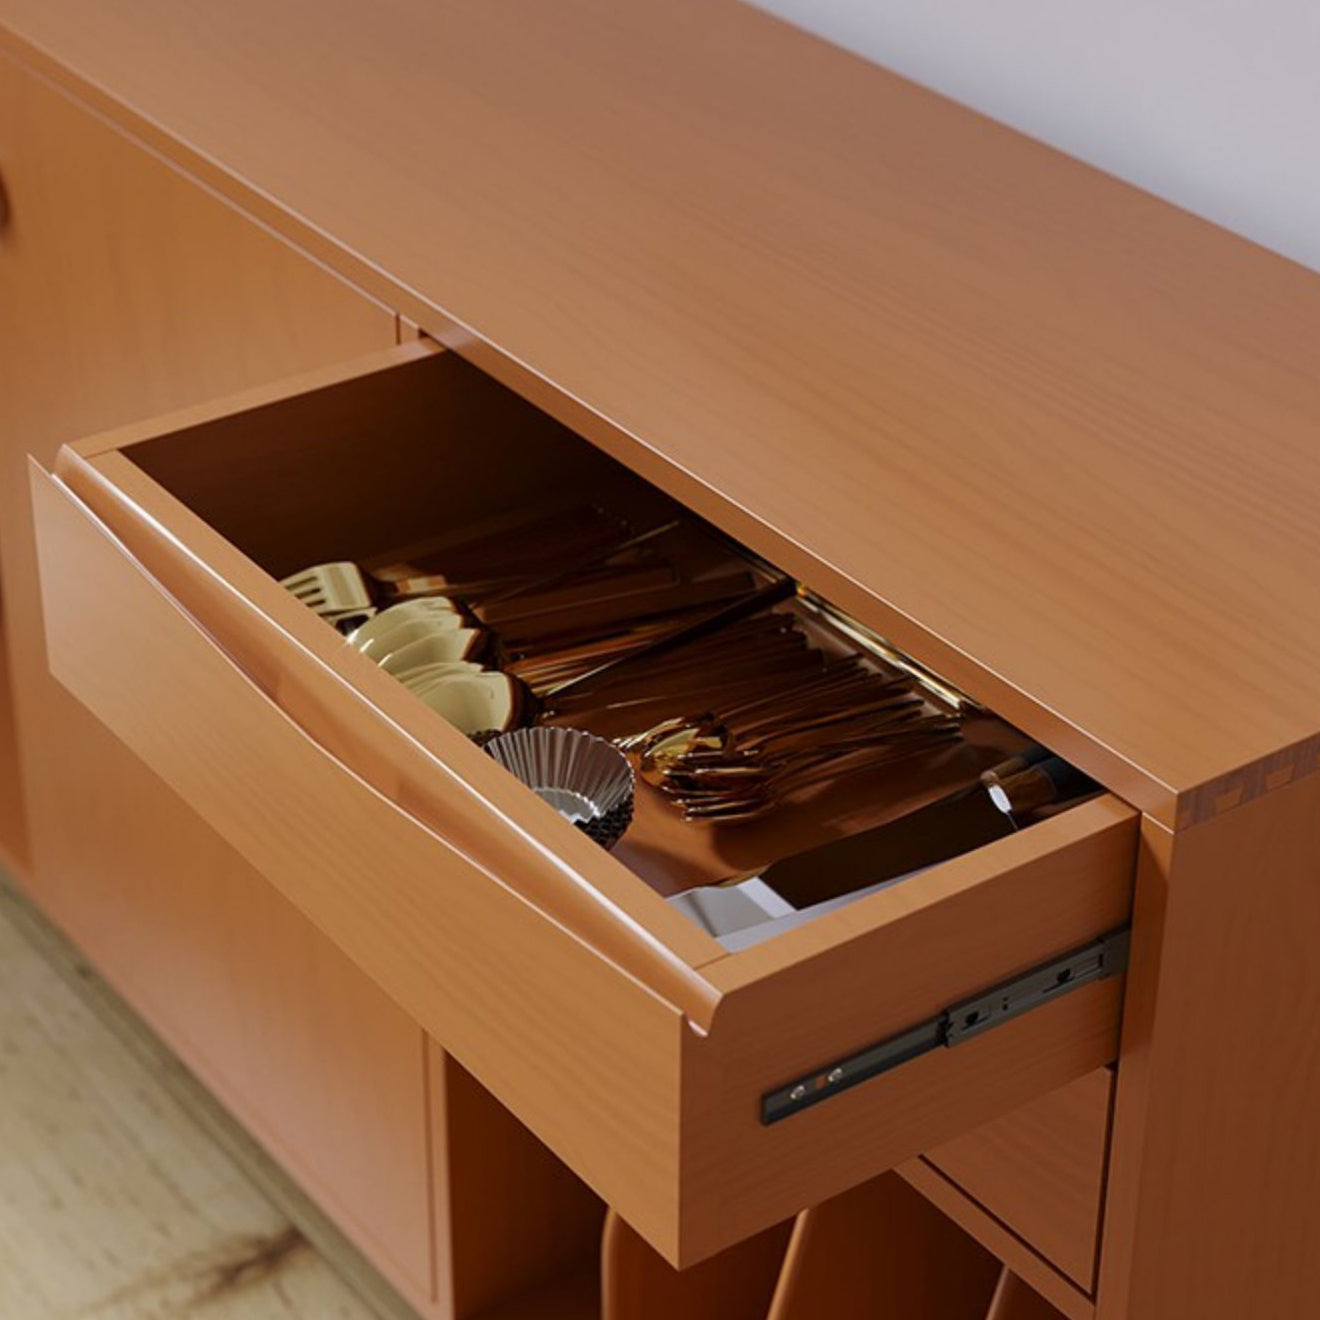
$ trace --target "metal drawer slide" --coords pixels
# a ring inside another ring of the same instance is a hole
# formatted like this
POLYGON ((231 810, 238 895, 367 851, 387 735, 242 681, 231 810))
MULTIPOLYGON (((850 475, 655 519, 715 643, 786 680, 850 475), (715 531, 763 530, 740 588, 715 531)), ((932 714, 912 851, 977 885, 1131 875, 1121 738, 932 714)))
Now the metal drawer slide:
POLYGON ((1087 984, 1121 973, 1127 966, 1129 929, 1125 927, 967 1000, 951 1006, 933 1018, 852 1055, 839 1059, 762 1096, 760 1121, 768 1126, 937 1048, 951 1048, 1087 984))

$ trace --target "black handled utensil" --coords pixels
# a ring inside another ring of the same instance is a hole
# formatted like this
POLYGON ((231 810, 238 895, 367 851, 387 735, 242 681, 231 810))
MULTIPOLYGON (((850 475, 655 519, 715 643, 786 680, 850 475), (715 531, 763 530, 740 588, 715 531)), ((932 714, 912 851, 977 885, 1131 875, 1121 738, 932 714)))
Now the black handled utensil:
POLYGON ((644 659, 650 659, 711 635, 732 624, 766 609, 792 596, 797 588, 792 578, 781 578, 705 616, 665 634, 635 650, 613 658, 583 673, 545 690, 544 699, 550 700, 588 684, 604 675, 644 659))
POLYGON ((1011 782, 1014 769, 1046 767, 1056 791, 1050 803, 1068 802, 1098 790, 1100 786, 1059 758, 1034 749, 987 772, 986 776, 923 807, 858 834, 836 840, 774 862, 761 873, 761 879, 787 901, 799 909, 937 864, 1017 831, 1012 812, 1030 810, 1041 804, 1035 797, 1016 797, 995 786, 1011 782))
POLYGON ((675 519, 662 525, 583 555, 543 576, 519 582, 480 601, 478 606, 482 609, 557 585, 590 568, 594 568, 619 554, 638 547, 660 537, 678 527, 681 520, 675 519))

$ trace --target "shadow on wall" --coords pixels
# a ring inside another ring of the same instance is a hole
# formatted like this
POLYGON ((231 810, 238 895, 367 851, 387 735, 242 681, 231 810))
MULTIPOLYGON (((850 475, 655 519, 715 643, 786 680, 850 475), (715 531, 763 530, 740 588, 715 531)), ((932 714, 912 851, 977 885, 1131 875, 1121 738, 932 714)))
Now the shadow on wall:
POLYGON ((1059 4, 1056 0, 940 0, 885 0, 753 0, 761 7, 1310 267, 1320 270, 1320 172, 1315 169, 1315 125, 1320 119, 1320 79, 1315 76, 1315 56, 1320 47, 1320 7, 1311 0, 1265 0, 1246 6, 1231 0, 1114 0, 1102 5, 1059 4))

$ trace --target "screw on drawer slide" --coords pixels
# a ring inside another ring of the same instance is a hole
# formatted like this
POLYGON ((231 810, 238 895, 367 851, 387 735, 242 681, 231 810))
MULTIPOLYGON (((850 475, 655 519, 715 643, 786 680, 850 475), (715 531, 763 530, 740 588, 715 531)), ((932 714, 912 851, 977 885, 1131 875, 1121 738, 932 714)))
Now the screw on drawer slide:
POLYGON ((767 1126, 935 1049, 950 1048, 1085 985, 1117 974, 1126 969, 1130 930, 1125 927, 947 1009, 926 1022, 819 1069, 761 1096, 761 1122, 767 1126))

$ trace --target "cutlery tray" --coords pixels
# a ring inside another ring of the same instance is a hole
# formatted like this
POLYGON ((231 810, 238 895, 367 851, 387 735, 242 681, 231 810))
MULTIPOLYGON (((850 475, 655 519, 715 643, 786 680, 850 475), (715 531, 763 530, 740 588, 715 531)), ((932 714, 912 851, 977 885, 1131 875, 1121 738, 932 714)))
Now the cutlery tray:
MULTIPOLYGON (((554 637, 556 649, 582 644, 623 611, 688 608, 674 617, 686 620, 773 579, 778 571, 594 446, 487 381, 458 358, 447 354, 439 364, 462 386, 460 398, 483 397, 490 412, 480 417, 435 415, 435 447, 426 453, 409 427, 378 426, 363 449, 347 453, 311 433, 290 433, 275 454, 266 445, 249 455, 231 453, 225 482, 196 460, 198 449, 161 439, 135 447, 133 462, 277 580, 321 559, 352 559, 388 577, 436 575, 435 585, 496 575, 535 577, 596 540, 607 544, 611 528, 638 530, 677 524, 625 566, 630 575, 614 586, 601 570, 478 609, 479 621, 512 643, 554 637), (485 553, 455 549, 481 539, 485 553)), ((976 779, 978 772, 1029 746, 1030 740, 988 711, 967 702, 960 740, 871 771, 791 793, 765 817, 731 824, 688 821, 639 775, 634 821, 614 855, 662 896, 755 873, 776 860, 896 818, 976 779)), ((860 654, 869 668, 898 675, 894 653, 867 646, 856 628, 840 628, 803 583, 799 595, 774 609, 793 618, 807 645, 833 660, 860 654)), ((611 738, 639 731, 639 718, 575 696, 547 719, 611 738)), ((643 662, 611 679, 607 698, 616 704, 648 697, 682 650, 649 665, 643 662)), ((712 705, 700 689, 680 700, 649 705, 641 729, 667 715, 700 714, 712 705)), ((712 690, 738 675, 739 654, 714 655, 708 671, 712 690)), ((915 683, 932 711, 959 699, 949 689, 915 683)))

